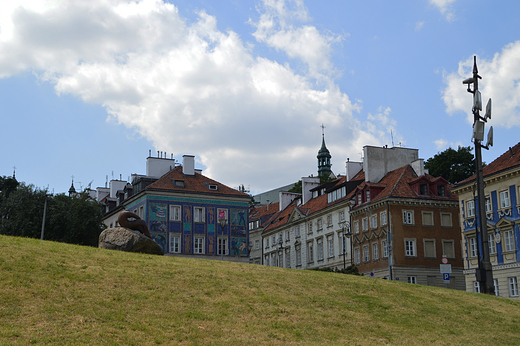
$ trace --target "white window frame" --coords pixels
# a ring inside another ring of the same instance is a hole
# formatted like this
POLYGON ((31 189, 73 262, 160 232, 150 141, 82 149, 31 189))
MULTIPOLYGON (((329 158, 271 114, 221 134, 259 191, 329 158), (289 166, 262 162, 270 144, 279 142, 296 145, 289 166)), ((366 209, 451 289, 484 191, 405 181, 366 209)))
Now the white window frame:
POLYGON ((313 229, 312 231, 312 229, 313 223, 312 221, 308 223, 308 234, 312 234, 313 229))
POLYGON ((298 225, 296 226, 294 226, 295 237, 298 238, 300 237, 300 226, 298 225))
POLYGON ((387 213, 388 212, 384 211, 380 213, 380 220, 381 226, 386 226, 387 224, 387 213))
POLYGON ((362 228, 363 232, 368 231, 368 227, 369 223, 368 221, 368 217, 364 217, 362 220, 362 228))
POLYGON ((296 246, 295 251, 296 249, 296 264, 297 266, 301 266, 302 262, 301 264, 301 246, 296 246))
POLYGON ((488 233, 488 238, 489 250, 489 254, 492 255, 496 254, 496 247, 495 238, 493 233, 488 233))
POLYGON ((205 247, 204 237, 199 236, 195 236, 194 239, 194 254, 204 254, 204 247, 205 247))
POLYGON ((340 211, 339 214, 339 222, 344 222, 345 220, 345 213, 344 211, 340 211))
POLYGON ((475 216, 475 201, 473 200, 469 200, 467 201, 466 202, 466 218, 476 217, 475 216))
POLYGON ((317 221, 317 230, 319 230, 317 231, 322 230, 322 220, 320 217, 317 221))
POLYGON ((414 211, 412 210, 403 210, 403 224, 410 225, 414 225, 414 211))
POLYGON ((317 257, 318 261, 320 261, 324 259, 323 248, 323 239, 321 238, 317 240, 317 257))
POLYGON ((496 279, 493 279, 494 288, 495 296, 499 296, 499 290, 498 279, 494 278, 496 279))
MULTIPOLYGON (((217 254, 220 255, 227 255, 228 253, 228 240, 226 236, 222 237, 223 236, 219 236, 218 238, 217 236, 217 254), (221 248, 222 248, 221 244, 223 243, 224 253, 222 253, 221 248)), ((269 246, 269 240, 267 237, 267 246, 269 246)))
POLYGON ((357 219, 353 224, 354 234, 359 234, 359 222, 357 219))
POLYGON ((476 293, 481 293, 480 288, 480 282, 476 281, 473 281, 473 292, 476 293))
POLYGON ((515 250, 515 248, 513 230, 508 230, 503 232, 504 236, 504 252, 510 252, 515 250))
POLYGON ((417 277, 415 276, 408 276, 407 278, 407 282, 410 284, 417 284, 417 277))
POLYGON ((478 253, 477 248, 478 250, 478 244, 477 239, 476 237, 472 237, 468 239, 469 247, 469 251, 470 257, 475 258, 476 258, 478 253))
POLYGON ((416 239, 405 238, 404 240, 405 250, 405 257, 417 257, 416 243, 416 239))
POLYGON ((354 250, 354 260, 355 264, 360 264, 360 248, 358 247, 357 246, 354 250))
POLYGON ((286 237, 285 241, 288 242, 290 241, 290 230, 286 230, 286 237))
POLYGON ((170 205, 169 208, 170 215, 169 216, 169 221, 180 222, 181 220, 181 206, 179 205, 170 205))
POLYGON ((370 216, 370 228, 372 229, 376 229, 377 227, 377 214, 374 214, 370 216))
POLYGON ((260 244, 259 240, 255 240, 255 250, 259 250, 260 248, 260 244))
POLYGON ((383 252, 382 257, 384 258, 388 258, 389 254, 388 251, 388 242, 386 240, 382 240, 382 246, 383 252))
POLYGON ((499 193, 500 197, 500 201, 501 209, 509 208, 511 205, 510 201, 509 190, 504 190, 499 193))
POLYGON ((329 227, 333 226, 332 215, 328 215, 327 218, 327 226, 329 227))
POLYGON ((313 242, 308 242, 307 245, 307 259, 309 263, 315 262, 314 261, 313 244, 313 242))
POLYGON ((491 196, 486 196, 485 199, 485 209, 486 213, 490 213, 494 210, 492 210, 492 205, 491 196))
POLYGON ((517 277, 509 277, 508 279, 509 285, 509 289, 510 297, 517 297, 519 296, 518 292, 518 288, 517 277))
POLYGON ((194 207, 193 210, 193 219, 194 223, 204 223, 205 221, 205 208, 203 207, 194 207))
POLYGON ((170 253, 179 253, 181 252, 180 239, 181 239, 180 235, 172 233, 170 233, 170 237, 169 250, 170 253), (175 240, 176 238, 176 242, 175 240))
POLYGON ((379 247, 377 242, 373 242, 375 243, 372 243, 372 261, 379 260, 379 247))
POLYGON ((333 258, 334 256, 334 241, 333 236, 329 236, 327 239, 328 249, 328 258, 333 258))
POLYGON ((364 245, 363 248, 363 262, 365 262, 365 263, 370 261, 370 253, 369 245, 364 245))
POLYGON ((365 200, 366 202, 370 202, 370 198, 371 198, 370 194, 370 190, 366 190, 365 193, 365 200))

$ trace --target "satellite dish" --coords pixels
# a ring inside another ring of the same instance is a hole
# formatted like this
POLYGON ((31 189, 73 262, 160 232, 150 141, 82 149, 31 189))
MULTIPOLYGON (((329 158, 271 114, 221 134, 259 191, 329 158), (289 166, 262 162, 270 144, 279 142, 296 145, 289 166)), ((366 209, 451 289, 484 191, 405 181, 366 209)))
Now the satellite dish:
MULTIPOLYGON (((493 127, 491 126, 488 132, 487 138, 487 142, 486 146, 488 147, 493 146, 493 127)), ((489 106, 489 101, 488 104, 489 106)))
POLYGON ((491 114, 492 102, 490 97, 486 106, 485 120, 486 119, 491 119, 491 114))

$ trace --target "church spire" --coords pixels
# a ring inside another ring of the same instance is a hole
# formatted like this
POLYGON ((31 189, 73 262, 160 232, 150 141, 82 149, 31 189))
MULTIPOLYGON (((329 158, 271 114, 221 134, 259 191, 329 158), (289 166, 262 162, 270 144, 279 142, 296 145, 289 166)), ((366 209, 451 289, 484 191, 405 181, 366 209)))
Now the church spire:
POLYGON ((331 168, 331 162, 330 164, 331 155, 325 144, 324 135, 324 126, 323 124, 321 125, 322 131, 322 145, 319 151, 317 156, 318 162, 318 175, 321 176, 321 175, 328 176, 332 173, 331 168))

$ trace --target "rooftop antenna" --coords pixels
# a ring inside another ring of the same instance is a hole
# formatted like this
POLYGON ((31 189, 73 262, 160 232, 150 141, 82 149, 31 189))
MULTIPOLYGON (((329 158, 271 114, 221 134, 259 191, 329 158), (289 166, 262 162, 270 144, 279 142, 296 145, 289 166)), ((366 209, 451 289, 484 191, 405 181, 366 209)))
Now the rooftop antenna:
POLYGON ((108 175, 106 175, 105 189, 106 187, 107 189, 108 183, 108 175))
POLYGON ((15 179, 15 174, 16 166, 14 166, 13 169, 13 179, 15 179))
POLYGON ((391 137, 392 143, 392 147, 394 147, 394 143, 393 132, 391 129, 391 137))

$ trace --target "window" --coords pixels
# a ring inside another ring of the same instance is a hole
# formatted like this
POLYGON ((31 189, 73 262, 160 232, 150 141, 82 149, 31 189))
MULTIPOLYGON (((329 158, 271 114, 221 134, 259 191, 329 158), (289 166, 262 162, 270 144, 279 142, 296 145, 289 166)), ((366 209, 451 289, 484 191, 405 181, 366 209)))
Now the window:
POLYGON ((338 236, 340 240, 341 238, 341 253, 342 255, 346 253, 346 238, 343 233, 339 233, 338 236))
POLYGON ((296 264, 297 266, 301 266, 301 248, 302 247, 298 246, 296 248, 296 264))
POLYGON ((505 252, 514 251, 514 246, 513 231, 511 230, 507 231, 504 231, 504 250, 505 252))
POLYGON ((490 196, 486 196, 485 199, 485 207, 486 213, 491 213, 492 211, 491 197, 490 196))
POLYGON ((361 204, 362 202, 362 198, 361 194, 358 194, 357 197, 357 204, 361 204))
POLYGON ((509 192, 507 189, 506 191, 504 191, 500 192, 500 198, 501 208, 506 208, 510 207, 509 192))
POLYGON ((373 243, 372 246, 372 259, 374 260, 378 260, 379 258, 379 256, 378 243, 373 243))
POLYGON ((266 240, 266 248, 269 247, 269 237, 267 237, 266 240))
POLYGON ((327 218, 327 226, 330 227, 333 225, 332 220, 332 215, 328 215, 327 218))
POLYGON ((309 222, 308 225, 308 233, 311 234, 312 234, 312 226, 313 226, 312 222, 309 222))
POLYGON ((299 225, 294 227, 295 237, 300 237, 300 229, 299 225))
POLYGON ((388 253, 388 244, 386 240, 383 240, 382 242, 383 256, 381 257, 386 258, 388 258, 389 254, 388 253))
POLYGON ((416 255, 416 244, 415 240, 411 239, 405 239, 405 256, 410 257, 415 257, 416 255))
POLYGON ((429 211, 422 211, 422 225, 431 226, 435 225, 434 224, 433 216, 433 212, 429 211))
POLYGON ((290 241, 290 231, 288 230, 284 233, 286 233, 286 240, 285 238, 286 242, 290 241))
POLYGON ((480 293, 480 283, 478 281, 474 281, 473 284, 473 292, 476 293, 480 293))
POLYGON ((274 234, 272 237, 272 245, 270 246, 276 246, 276 237, 274 234))
POLYGON ((368 229, 368 218, 366 217, 362 219, 362 223, 363 231, 367 231, 368 229))
POLYGON ((328 248, 328 256, 329 258, 334 257, 334 244, 333 237, 331 236, 327 238, 328 248))
POLYGON ((276 253, 271 253, 271 266, 277 266, 276 255, 276 253))
MULTIPOLYGON (((218 244, 217 251, 218 255, 225 255, 228 253, 227 238, 218 237, 218 244)), ((267 247, 269 242, 267 238, 267 247)))
POLYGON ((370 200, 370 190, 366 190, 365 197, 366 195, 366 202, 369 202, 370 200))
POLYGON ((408 283, 412 284, 416 284, 417 282, 416 276, 408 276, 407 279, 408 283))
POLYGON ((172 221, 181 221, 181 207, 176 205, 170 205, 170 216, 169 220, 172 221))
POLYGON ((414 223, 414 212, 412 211, 407 210, 403 210, 403 223, 406 224, 413 225, 414 223))
POLYGON ((260 249, 260 247, 259 240, 255 240, 255 248, 256 250, 260 249))
POLYGON ((204 208, 199 207, 195 207, 194 210, 194 222, 202 223, 205 221, 204 208))
POLYGON ((354 251, 354 260, 355 264, 360 264, 360 248, 355 248, 354 251))
POLYGON ((477 257, 477 241, 476 237, 472 237, 474 238, 469 238, 470 250, 470 257, 477 257))
POLYGON ((280 252, 278 256, 278 267, 283 267, 283 253, 280 252))
POLYGON ((323 239, 318 239, 317 242, 318 260, 318 261, 323 260, 323 239))
POLYGON ((496 254, 496 246, 494 238, 494 234, 488 234, 489 253, 490 255, 495 254, 496 254))
POLYGON ((307 254, 308 262, 312 262, 314 261, 313 256, 313 246, 312 242, 309 242, 307 245, 307 254))
POLYGON ((380 222, 381 226, 383 226, 387 225, 387 215, 386 211, 384 211, 380 213, 380 222))
POLYGON ((373 229, 377 228, 377 214, 375 214, 370 217, 370 228, 373 229))
POLYGON ((286 249, 285 254, 285 262, 286 268, 290 268, 291 267, 290 262, 291 262, 290 259, 290 250, 288 249, 286 249))
POLYGON ((454 240, 442 240, 443 250, 443 255, 447 257, 448 258, 455 258, 455 251, 454 240))
POLYGON ((494 279, 493 281, 495 296, 499 296, 499 292, 498 279, 494 279))
POLYGON ((170 235, 170 247, 169 252, 172 253, 180 253, 180 237, 177 235, 173 235, 171 232, 170 235))
POLYGON ((194 240, 194 253, 197 254, 203 254, 204 252, 204 238, 200 237, 196 237, 194 240))
POLYGON ((369 254, 369 247, 370 246, 367 245, 363 246, 363 262, 369 262, 370 259, 369 254))
POLYGON ((218 189, 217 185, 213 184, 208 184, 209 191, 210 190, 216 190, 218 189))
POLYGON ((268 266, 270 265, 269 259, 269 255, 266 255, 265 258, 265 265, 268 266))
POLYGON ((139 213, 138 216, 142 219, 144 219, 144 208, 142 205, 139 209, 139 213))
POLYGON ((427 184, 421 184, 420 183, 419 188, 420 195, 428 195, 428 188, 427 184))
POLYGON ((470 200, 466 202, 466 216, 467 218, 476 216, 475 215, 475 204, 473 200, 470 200))
POLYGON ((433 239, 423 239, 424 245, 424 257, 429 258, 435 258, 436 256, 435 244, 435 240, 433 239))
POLYGON ((345 221, 345 215, 344 211, 340 211, 339 214, 339 221, 341 222, 345 221))
POLYGON ((510 297, 518 297, 518 290, 517 281, 517 277, 512 277, 508 278, 509 281, 510 297))
POLYGON ((322 220, 321 218, 317 220, 317 230, 321 230, 322 228, 322 220))
POLYGON ((446 213, 442 212, 440 213, 441 219, 441 226, 446 227, 451 227, 453 226, 452 221, 452 214, 450 213, 446 213))
POLYGON ((446 195, 445 190, 445 185, 437 185, 437 192, 438 196, 444 196, 446 195))
POLYGON ((354 234, 358 234, 359 232, 359 221, 355 220, 357 221, 354 221, 354 234))

